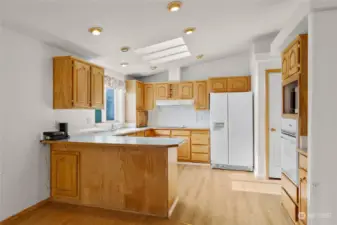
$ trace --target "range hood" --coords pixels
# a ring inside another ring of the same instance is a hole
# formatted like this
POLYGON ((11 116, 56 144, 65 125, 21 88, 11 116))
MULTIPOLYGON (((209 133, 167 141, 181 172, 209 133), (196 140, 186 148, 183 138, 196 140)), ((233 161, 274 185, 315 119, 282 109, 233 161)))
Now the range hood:
MULTIPOLYGON (((188 105, 194 105, 194 101, 193 99, 189 99, 187 100, 156 100, 156 105, 159 106, 171 106, 188 105)), ((168 79, 169 81, 173 81, 178 82, 181 80, 181 70, 178 66, 178 68, 173 68, 169 70, 168 79)))

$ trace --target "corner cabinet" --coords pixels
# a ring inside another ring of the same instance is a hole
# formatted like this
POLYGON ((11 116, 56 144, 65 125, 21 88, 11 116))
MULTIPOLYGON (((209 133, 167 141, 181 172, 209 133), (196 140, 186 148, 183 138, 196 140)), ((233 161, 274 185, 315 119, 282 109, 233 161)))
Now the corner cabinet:
POLYGON ((194 91, 195 109, 198 110, 208 110, 209 108, 209 104, 207 86, 207 81, 195 81, 194 86, 194 91))
POLYGON ((51 154, 51 196, 56 197, 79 198, 79 152, 67 152, 63 151, 53 150, 51 154))
POLYGON ((104 106, 104 69, 79 59, 69 56, 62 57, 54 57, 53 62, 53 109, 75 109, 79 108, 86 109, 102 109, 104 106))

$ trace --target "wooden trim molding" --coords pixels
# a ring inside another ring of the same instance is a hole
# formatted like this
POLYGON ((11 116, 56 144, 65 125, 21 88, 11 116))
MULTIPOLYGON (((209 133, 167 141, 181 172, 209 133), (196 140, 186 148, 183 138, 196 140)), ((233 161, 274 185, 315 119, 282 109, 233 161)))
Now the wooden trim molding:
POLYGON ((269 75, 272 73, 280 73, 281 77, 282 75, 282 70, 280 69, 267 69, 265 73, 265 94, 266 92, 265 101, 265 131, 266 141, 265 146, 266 164, 266 178, 269 179, 269 125, 269 89, 270 91, 269 82, 269 75))
POLYGON ((14 215, 2 221, 0 221, 0 225, 5 225, 5 224, 17 219, 21 217, 27 213, 37 209, 43 206, 50 201, 50 198, 48 198, 46 199, 41 201, 34 205, 29 207, 14 215))

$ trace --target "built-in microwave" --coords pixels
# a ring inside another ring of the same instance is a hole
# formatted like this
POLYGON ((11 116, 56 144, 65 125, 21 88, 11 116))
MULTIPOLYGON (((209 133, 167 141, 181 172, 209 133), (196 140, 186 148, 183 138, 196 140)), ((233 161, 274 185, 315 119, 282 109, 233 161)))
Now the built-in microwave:
POLYGON ((290 113, 294 113, 297 114, 299 110, 298 109, 298 86, 291 88, 290 97, 290 113))
POLYGON ((298 114, 299 112, 299 99, 298 84, 296 81, 285 86, 284 87, 284 106, 283 113, 290 114, 298 114))

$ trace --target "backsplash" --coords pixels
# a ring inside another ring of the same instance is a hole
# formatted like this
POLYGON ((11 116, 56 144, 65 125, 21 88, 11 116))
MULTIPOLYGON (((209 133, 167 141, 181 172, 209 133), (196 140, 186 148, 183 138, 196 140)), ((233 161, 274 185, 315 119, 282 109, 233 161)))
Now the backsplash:
POLYGON ((196 111, 193 106, 156 106, 155 110, 149 111, 149 115, 148 124, 150 126, 177 126, 198 127, 209 127, 210 115, 209 111, 196 111))

